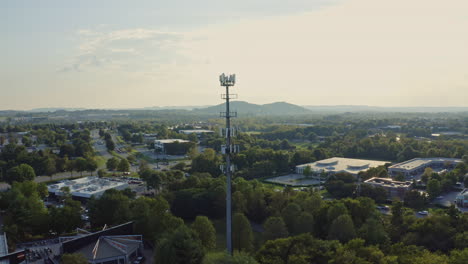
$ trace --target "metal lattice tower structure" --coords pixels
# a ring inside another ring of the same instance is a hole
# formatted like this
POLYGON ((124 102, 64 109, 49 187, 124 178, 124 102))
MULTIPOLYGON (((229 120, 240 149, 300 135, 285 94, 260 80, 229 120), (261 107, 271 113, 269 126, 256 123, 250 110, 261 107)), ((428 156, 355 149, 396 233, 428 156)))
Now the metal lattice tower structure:
POLYGON ((225 173, 227 181, 226 200, 226 240, 227 250, 228 254, 233 255, 232 236, 232 186, 231 182, 232 178, 232 174, 235 166, 231 162, 231 154, 238 152, 239 148, 237 145, 233 145, 231 141, 233 136, 235 136, 235 129, 231 127, 231 118, 237 117, 237 112, 230 111, 230 99, 236 99, 238 95, 229 93, 229 87, 234 86, 235 82, 235 74, 230 75, 228 76, 223 73, 219 76, 220 81, 220 85, 225 87, 226 93, 221 95, 221 98, 226 101, 226 112, 220 112, 220 117, 224 117, 226 120, 226 127, 221 130, 221 135, 226 137, 226 144, 221 147, 221 151, 225 156, 226 160, 226 164, 221 166, 221 170, 225 173))

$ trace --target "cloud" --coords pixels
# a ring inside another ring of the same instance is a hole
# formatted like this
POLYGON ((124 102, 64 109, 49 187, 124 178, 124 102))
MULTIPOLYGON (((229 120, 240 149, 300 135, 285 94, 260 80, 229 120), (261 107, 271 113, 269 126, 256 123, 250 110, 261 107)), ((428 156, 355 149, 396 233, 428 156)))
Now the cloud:
POLYGON ((200 65, 194 69, 204 78, 225 70, 238 73, 239 87, 247 86, 246 95, 257 98, 264 96, 266 103, 272 98, 305 104, 335 104, 432 105, 466 105, 468 94, 468 32, 467 1, 457 0, 442 1, 432 0, 393 1, 375 0, 351 0, 312 12, 296 15, 244 21, 230 25, 215 26, 192 33, 199 38, 184 44, 183 55, 200 60, 210 60, 210 65, 200 65), (440 97, 441 91, 449 95, 450 100, 440 97))
POLYGON ((348 0, 313 11, 299 14, 233 21, 229 23, 217 24, 183 32, 162 31, 150 28, 141 28, 107 31, 103 29, 79 31, 78 55, 70 63, 72 70, 84 71, 88 68, 99 68, 118 72, 138 82, 142 90, 154 87, 165 87, 167 95, 157 97, 161 104, 196 104, 194 100, 199 100, 201 104, 207 103, 206 95, 215 94, 212 88, 217 86, 217 75, 224 71, 238 73, 238 89, 243 100, 254 100, 260 103, 282 100, 302 104, 430 105, 465 105, 468 94, 468 21, 466 14, 468 2, 461 0, 440 1, 436 0, 348 0), (174 102, 180 93, 192 95, 186 101, 174 102))
MULTIPOLYGON (((88 68, 97 67, 105 69, 110 68, 114 70, 117 65, 125 65, 125 63, 130 63, 140 61, 147 61, 156 56, 161 60, 164 56, 159 56, 161 51, 167 51, 169 47, 177 43, 184 36, 176 32, 169 32, 151 29, 136 28, 134 29, 128 29, 105 31, 104 29, 98 30, 81 29, 77 33, 79 43, 76 54, 67 65, 60 70, 61 72, 84 71, 88 68)), ((167 59, 171 54, 166 54, 167 59)))

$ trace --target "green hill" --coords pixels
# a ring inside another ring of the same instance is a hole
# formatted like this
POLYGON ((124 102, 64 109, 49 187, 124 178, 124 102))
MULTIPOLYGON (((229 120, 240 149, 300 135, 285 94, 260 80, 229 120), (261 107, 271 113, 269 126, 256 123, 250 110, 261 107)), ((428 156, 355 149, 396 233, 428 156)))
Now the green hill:
MULTIPOLYGON (((262 105, 254 104, 243 101, 232 101, 230 105, 231 111, 237 111, 239 115, 298 115, 311 113, 311 111, 300 106, 284 102, 278 102, 267 104, 262 105)), ((194 109, 193 112, 197 114, 211 114, 218 115, 219 112, 225 111, 225 103, 209 107, 203 108, 194 109)))

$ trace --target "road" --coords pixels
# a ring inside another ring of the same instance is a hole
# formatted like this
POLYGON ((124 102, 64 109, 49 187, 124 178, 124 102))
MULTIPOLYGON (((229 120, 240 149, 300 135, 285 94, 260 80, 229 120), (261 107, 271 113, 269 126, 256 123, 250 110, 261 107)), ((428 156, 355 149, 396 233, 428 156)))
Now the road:
POLYGON ((99 131, 96 129, 91 131, 91 135, 93 140, 93 146, 98 155, 104 157, 106 160, 113 157, 107 150, 107 149, 104 142, 99 136, 99 131))

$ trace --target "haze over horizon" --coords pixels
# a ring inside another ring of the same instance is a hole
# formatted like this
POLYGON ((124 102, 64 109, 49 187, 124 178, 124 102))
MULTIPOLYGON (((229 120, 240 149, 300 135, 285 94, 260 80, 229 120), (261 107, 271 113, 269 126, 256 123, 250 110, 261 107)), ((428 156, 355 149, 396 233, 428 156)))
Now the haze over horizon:
POLYGON ((284 101, 299 105, 360 105, 394 107, 464 107, 468 106, 468 2, 460 0, 439 1, 435 0, 392 1, 376 0, 322 0, 260 1, 239 0, 228 3, 212 0, 190 1, 141 1, 137 3, 119 0, 93 1, 66 1, 50 0, 40 1, 2 0, 0 14, 3 19, 0 45, 3 55, 0 64, 1 109, 23 110, 37 108, 139 108, 156 106, 213 105, 223 103, 219 96, 224 90, 219 86, 218 77, 219 73, 236 73, 238 81, 232 92, 239 93, 239 100, 260 104, 284 101))

